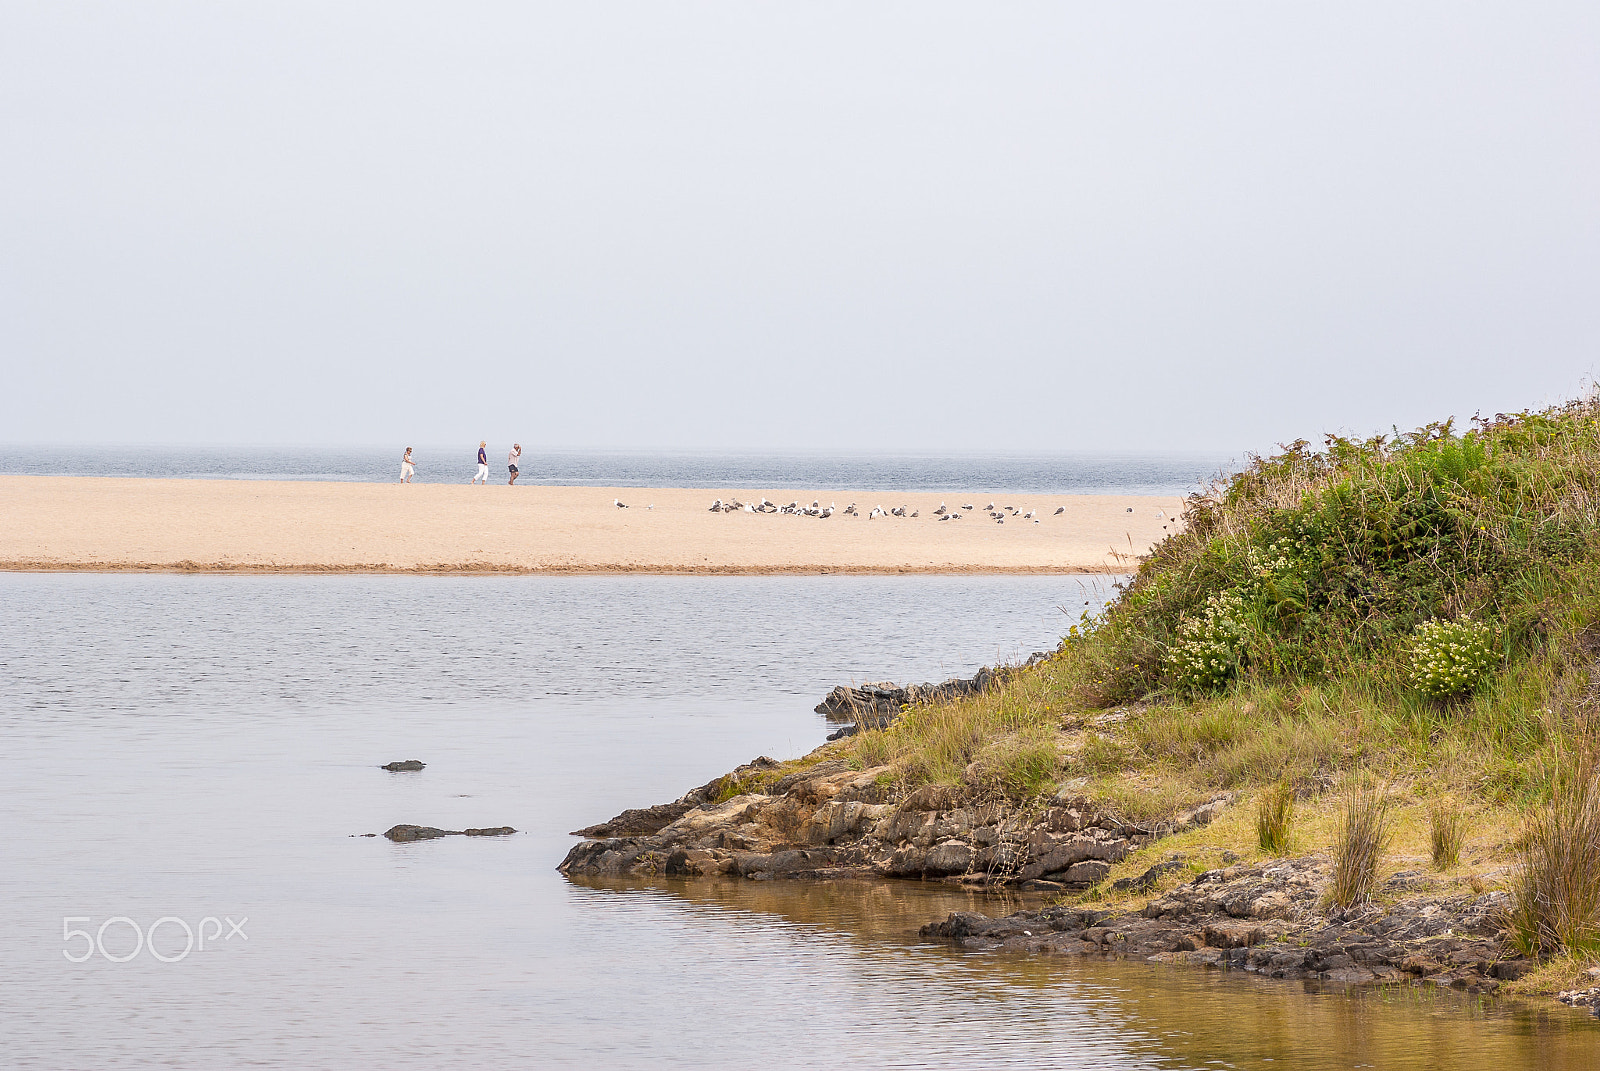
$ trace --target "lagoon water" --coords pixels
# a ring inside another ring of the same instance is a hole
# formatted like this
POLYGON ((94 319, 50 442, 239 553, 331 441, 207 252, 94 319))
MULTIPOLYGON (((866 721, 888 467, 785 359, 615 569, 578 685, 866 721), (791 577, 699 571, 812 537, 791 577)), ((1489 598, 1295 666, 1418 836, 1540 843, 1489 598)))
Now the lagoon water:
POLYGON ((758 754, 793 757, 814 748, 828 728, 810 707, 840 681, 940 679, 1050 646, 1077 613, 1106 594, 1072 577, 262 577, 0 574, 0 804, 7 823, 0 873, 0 1062, 9 1067, 529 1068, 758 1067, 1294 1068, 1592 1067, 1600 1053, 1600 1023, 1555 1005, 1483 1001, 1417 989, 1355 993, 1149 965, 968 953, 919 941, 917 927, 954 909, 1007 910, 1007 904, 918 883, 569 882, 555 872, 576 827, 676 795, 758 754), (514 837, 397 844, 360 836, 399 823, 518 827, 514 837), (70 963, 86 942, 63 928, 98 933, 105 953, 70 963), (377 764, 413 757, 429 763, 422 773, 387 774, 377 764), (184 925, 208 935, 208 947, 185 954, 184 925), (153 950, 133 943, 159 919, 153 950))

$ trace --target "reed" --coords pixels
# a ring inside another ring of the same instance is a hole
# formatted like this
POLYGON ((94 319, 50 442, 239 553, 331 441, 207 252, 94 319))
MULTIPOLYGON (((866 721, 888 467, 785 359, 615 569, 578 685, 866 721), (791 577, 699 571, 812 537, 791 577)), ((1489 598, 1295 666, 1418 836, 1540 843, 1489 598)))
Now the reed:
POLYGON ((1332 849, 1333 871, 1328 895, 1335 904, 1345 907, 1370 899, 1377 885, 1380 860, 1388 844, 1391 831, 1390 798, 1386 786, 1369 775, 1349 778, 1337 821, 1332 849))
POLYGON ((1435 801, 1429 808, 1429 841, 1432 864, 1437 871, 1453 870, 1459 865, 1462 850, 1465 844, 1467 816, 1457 802, 1448 798, 1435 801))
POLYGON ((1600 951, 1600 765, 1593 752, 1588 752, 1556 771, 1548 803, 1536 810, 1523 834, 1512 890, 1511 928, 1516 942, 1527 953, 1587 955, 1600 951))
POLYGON ((1256 825, 1258 844, 1262 850, 1274 855, 1287 854, 1295 800, 1294 788, 1287 782, 1281 781, 1264 790, 1257 801, 1256 825))

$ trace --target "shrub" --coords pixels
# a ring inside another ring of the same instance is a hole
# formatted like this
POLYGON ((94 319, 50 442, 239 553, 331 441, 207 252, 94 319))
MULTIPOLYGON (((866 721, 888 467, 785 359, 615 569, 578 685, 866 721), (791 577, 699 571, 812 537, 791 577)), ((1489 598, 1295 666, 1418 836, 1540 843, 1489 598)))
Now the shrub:
POLYGON ((1425 694, 1437 699, 1445 699, 1475 691, 1488 679, 1496 663, 1492 630, 1479 622, 1464 620, 1452 622, 1432 621, 1419 625, 1415 631, 1411 651, 1411 679, 1415 686, 1425 694))
POLYGON ((1512 886, 1511 928, 1516 942, 1528 954, 1565 952, 1575 956, 1600 950, 1600 766, 1591 754, 1572 763, 1555 776, 1550 802, 1535 814, 1524 833, 1512 886))
POLYGON ((1295 799, 1294 789, 1286 782, 1280 782, 1263 791, 1257 802, 1257 829, 1259 846, 1265 851, 1279 856, 1287 851, 1295 799))
POLYGON ((1439 801, 1430 807, 1430 846, 1433 866, 1440 871, 1453 869, 1459 865, 1461 852, 1465 842, 1466 826, 1466 815, 1453 801, 1439 801))
POLYGON ((1333 873, 1329 896, 1341 908, 1369 899, 1377 883, 1379 862, 1390 838, 1390 800, 1386 787, 1370 778, 1360 777, 1351 781, 1346 790, 1342 808, 1337 822, 1332 850, 1333 873))
POLYGON ((1242 597, 1235 591, 1226 591, 1210 597, 1201 616, 1186 621, 1181 628, 1179 641, 1170 648, 1166 660, 1169 671, 1181 689, 1194 692, 1218 691, 1236 671, 1245 642, 1244 607, 1242 597))

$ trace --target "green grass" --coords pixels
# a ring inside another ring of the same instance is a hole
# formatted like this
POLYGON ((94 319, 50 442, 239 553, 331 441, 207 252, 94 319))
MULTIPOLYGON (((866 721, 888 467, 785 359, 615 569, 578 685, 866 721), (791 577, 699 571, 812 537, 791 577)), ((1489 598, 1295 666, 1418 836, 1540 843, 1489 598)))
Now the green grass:
POLYGON ((1262 850, 1270 854, 1281 855, 1288 853, 1295 798, 1294 787, 1286 782, 1280 782, 1265 790, 1257 800, 1257 843, 1262 850))
MULTIPOLYGON (((1357 441, 1331 436, 1320 451, 1301 441, 1189 501, 1182 528, 1158 544, 1106 610, 1071 627, 1054 658, 1006 676, 987 694, 913 709, 888 730, 863 732, 843 746, 861 768, 888 767, 898 785, 944 783, 1023 803, 1072 778, 1116 813, 1151 824, 1220 791, 1256 792, 1287 783, 1298 788, 1295 846, 1348 855, 1357 899, 1369 856, 1375 876, 1385 810, 1352 810, 1338 786, 1382 782, 1407 798, 1414 845, 1441 870, 1454 870, 1462 858, 1520 866, 1524 941, 1545 951, 1600 948, 1597 890, 1577 878, 1600 873, 1600 847, 1590 853, 1592 810, 1578 791, 1573 757, 1600 750, 1600 401, 1586 399, 1550 409, 1497 417, 1460 431, 1447 421, 1394 437, 1357 441), (1465 814, 1491 856, 1465 843, 1465 814), (1506 831, 1530 822, 1518 856, 1506 831)), ((1284 839, 1257 829, 1254 850, 1269 841, 1281 851, 1292 819, 1283 814, 1284 839)))

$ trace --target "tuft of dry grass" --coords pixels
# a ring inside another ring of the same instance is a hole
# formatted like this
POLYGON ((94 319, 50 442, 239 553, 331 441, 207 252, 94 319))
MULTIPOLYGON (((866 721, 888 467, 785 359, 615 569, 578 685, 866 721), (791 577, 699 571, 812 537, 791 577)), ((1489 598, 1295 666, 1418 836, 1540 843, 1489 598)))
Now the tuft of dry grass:
POLYGON ((1259 848, 1273 855, 1287 854, 1295 801, 1294 787, 1286 781, 1280 781, 1263 791, 1257 801, 1256 829, 1259 848))
POLYGON ((1466 814, 1455 800, 1446 798, 1435 801, 1429 808, 1429 840, 1431 860, 1435 869, 1441 871, 1451 870, 1459 866, 1462 849, 1465 845, 1467 822, 1466 814))
POLYGON ((1379 864, 1391 836, 1391 801, 1386 785, 1368 776, 1358 776, 1350 779, 1345 790, 1342 807, 1336 821, 1332 851, 1333 871, 1328 894, 1335 904, 1344 907, 1370 899, 1377 884, 1379 864))
POLYGON ((1519 863, 1512 882, 1513 907, 1511 913, 1512 932, 1518 945, 1529 954, 1565 954, 1579 956, 1600 952, 1600 761, 1590 752, 1559 768, 1552 780, 1551 799, 1531 816, 1519 847, 1519 863))

